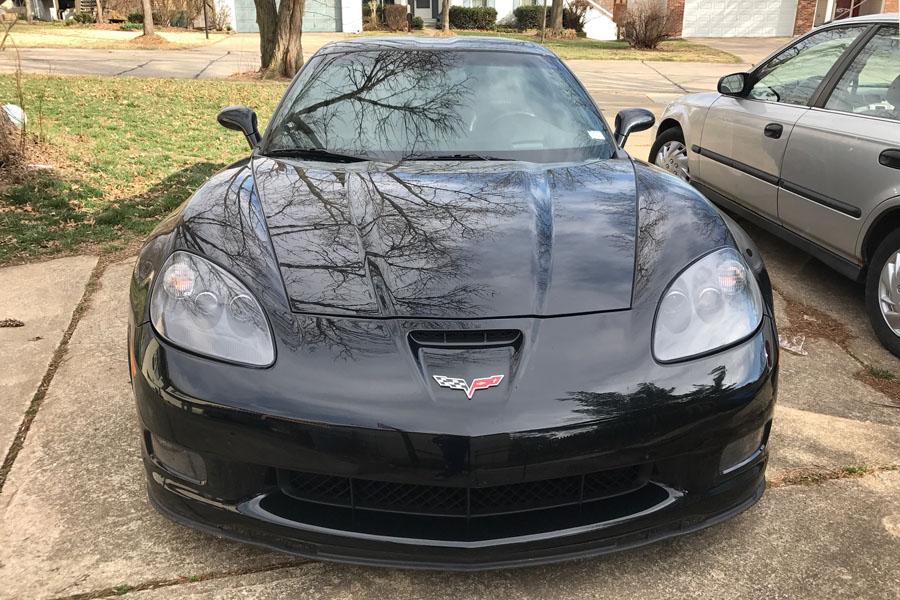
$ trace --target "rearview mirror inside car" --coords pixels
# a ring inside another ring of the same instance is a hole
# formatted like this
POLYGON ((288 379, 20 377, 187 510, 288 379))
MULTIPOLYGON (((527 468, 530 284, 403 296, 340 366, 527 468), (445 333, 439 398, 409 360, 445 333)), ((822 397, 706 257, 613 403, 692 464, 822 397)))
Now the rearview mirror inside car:
POLYGON ((731 96, 744 96, 748 86, 749 78, 748 73, 734 73, 721 78, 718 83, 718 93, 731 96))
POLYGON ((218 113, 217 118, 218 123, 224 127, 232 130, 241 131, 245 136, 251 149, 255 148, 259 143, 261 139, 257 126, 257 115, 253 110, 245 106, 229 106, 224 108, 218 113))
POLYGON ((629 108, 621 111, 616 115, 615 124, 615 139, 619 147, 623 147, 631 133, 647 130, 653 126, 655 122, 655 116, 648 110, 640 108, 629 108))

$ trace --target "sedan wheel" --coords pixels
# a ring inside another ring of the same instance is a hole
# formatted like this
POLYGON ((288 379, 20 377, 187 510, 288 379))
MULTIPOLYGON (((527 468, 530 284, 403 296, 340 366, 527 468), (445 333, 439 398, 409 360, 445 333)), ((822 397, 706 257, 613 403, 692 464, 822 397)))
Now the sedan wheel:
POLYGON ((900 336, 900 250, 892 254, 885 263, 881 271, 878 289, 879 306, 881 313, 887 324, 894 334, 900 336))
POLYGON ((687 148, 683 142, 675 140, 665 142, 661 145, 656 155, 655 164, 685 181, 690 181, 687 148))

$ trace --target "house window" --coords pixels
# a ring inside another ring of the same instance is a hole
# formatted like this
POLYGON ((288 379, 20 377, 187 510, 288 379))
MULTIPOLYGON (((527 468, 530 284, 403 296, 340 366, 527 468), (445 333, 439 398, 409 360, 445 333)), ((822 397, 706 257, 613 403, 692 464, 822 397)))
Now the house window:
POLYGON ((495 7, 495 0, 463 0, 463 6, 471 8, 472 7, 495 7))

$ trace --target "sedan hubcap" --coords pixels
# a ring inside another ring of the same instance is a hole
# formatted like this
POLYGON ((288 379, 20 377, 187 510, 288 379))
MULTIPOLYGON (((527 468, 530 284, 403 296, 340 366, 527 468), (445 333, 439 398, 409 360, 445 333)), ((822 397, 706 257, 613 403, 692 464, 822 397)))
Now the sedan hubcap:
POLYGON ((669 172, 686 181, 690 180, 687 149, 684 144, 678 141, 670 141, 664 143, 660 148, 656 156, 655 164, 669 172))
POLYGON ((896 335, 900 336, 900 251, 896 251, 888 260, 882 269, 879 284, 879 290, 878 294, 880 310, 887 324, 896 335))

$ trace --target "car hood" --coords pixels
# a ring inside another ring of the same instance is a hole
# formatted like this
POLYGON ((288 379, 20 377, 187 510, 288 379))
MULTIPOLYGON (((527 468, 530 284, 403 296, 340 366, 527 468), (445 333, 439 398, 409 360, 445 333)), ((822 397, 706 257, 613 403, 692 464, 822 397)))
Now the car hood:
POLYGON ((514 162, 420 162, 392 165, 366 162, 347 165, 256 157, 253 162, 254 179, 290 304, 293 312, 367 317, 486 318, 521 316, 552 316, 627 309, 631 306, 635 262, 636 198, 634 165, 625 158, 553 166, 514 162))

